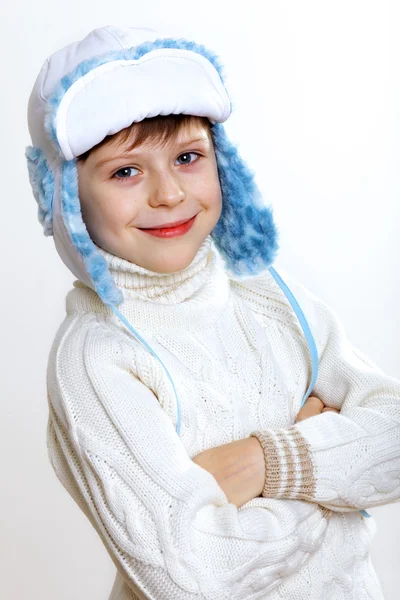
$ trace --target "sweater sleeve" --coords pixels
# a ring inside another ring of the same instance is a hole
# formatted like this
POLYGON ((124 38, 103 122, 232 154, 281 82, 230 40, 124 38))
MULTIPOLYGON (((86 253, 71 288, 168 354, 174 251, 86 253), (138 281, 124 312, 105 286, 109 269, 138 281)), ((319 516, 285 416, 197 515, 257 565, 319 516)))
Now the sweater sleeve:
POLYGON ((340 410, 340 414, 325 412, 300 422, 288 428, 255 431, 251 434, 258 438, 264 449, 267 475, 262 497, 300 499, 318 503, 335 511, 352 511, 386 504, 400 500, 400 381, 386 374, 348 340, 342 324, 333 310, 298 282, 285 273, 284 278, 296 297, 308 321, 316 342, 319 356, 319 370, 317 380, 311 395, 319 397, 326 405, 340 410))
POLYGON ((302 567, 323 543, 331 511, 307 502, 257 498, 256 506, 238 507, 229 502, 213 476, 191 460, 172 422, 152 391, 132 371, 136 353, 120 331, 110 333, 110 327, 97 322, 89 327, 70 326, 50 352, 47 380, 48 384, 49 416, 47 441, 50 461, 58 478, 86 515, 99 535, 111 558, 131 589, 149 599, 164 600, 208 599, 217 600, 230 596, 236 600, 259 598, 261 590, 268 591, 302 567))

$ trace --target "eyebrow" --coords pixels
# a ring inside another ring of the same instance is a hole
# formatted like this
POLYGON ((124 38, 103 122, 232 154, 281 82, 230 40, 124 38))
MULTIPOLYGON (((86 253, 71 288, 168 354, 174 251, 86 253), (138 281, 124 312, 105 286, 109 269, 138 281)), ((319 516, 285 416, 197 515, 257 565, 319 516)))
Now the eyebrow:
MULTIPOLYGON (((114 156, 107 158, 101 159, 94 164, 96 168, 103 166, 109 162, 120 159, 127 159, 132 158, 140 152, 136 151, 136 153, 134 148, 132 151, 123 153, 119 155, 114 156)), ((207 137, 201 137, 197 138, 193 138, 185 140, 176 144, 179 147, 186 146, 195 142, 205 142, 209 141, 207 137)))

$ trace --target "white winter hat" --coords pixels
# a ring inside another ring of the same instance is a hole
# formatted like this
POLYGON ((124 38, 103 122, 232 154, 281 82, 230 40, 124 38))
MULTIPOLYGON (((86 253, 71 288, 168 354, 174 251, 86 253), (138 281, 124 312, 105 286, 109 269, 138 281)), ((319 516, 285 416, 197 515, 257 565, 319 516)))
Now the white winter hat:
POLYGON ((210 120, 222 193, 222 213, 211 235, 230 269, 237 274, 254 274, 271 266, 278 248, 277 233, 272 217, 272 209, 264 204, 251 172, 227 137, 222 124, 231 114, 231 103, 222 78, 222 67, 217 56, 203 46, 185 39, 168 37, 148 28, 120 28, 108 26, 91 31, 82 41, 75 42, 57 51, 46 60, 33 87, 28 106, 28 123, 33 145, 26 149, 30 180, 39 208, 38 215, 46 235, 53 235, 58 253, 75 276, 96 291, 105 304, 115 306, 123 301, 122 293, 115 285, 104 259, 91 239, 82 218, 79 196, 76 158, 99 143, 108 135, 114 134, 136 122, 159 115, 182 114, 205 116, 210 120))

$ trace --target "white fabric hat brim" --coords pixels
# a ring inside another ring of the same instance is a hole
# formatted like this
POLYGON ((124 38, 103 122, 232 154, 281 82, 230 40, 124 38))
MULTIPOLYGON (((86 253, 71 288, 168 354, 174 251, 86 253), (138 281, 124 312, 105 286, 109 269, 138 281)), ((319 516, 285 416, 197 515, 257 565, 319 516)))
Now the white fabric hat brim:
POLYGON ((82 154, 100 142, 108 135, 114 134, 136 122, 159 115, 186 114, 208 117, 211 122, 223 122, 230 116, 231 106, 227 93, 218 73, 209 60, 196 52, 180 49, 160 48, 147 53, 137 60, 117 60, 108 62, 90 71, 73 83, 64 95, 58 107, 55 120, 55 129, 58 142, 65 159, 70 160, 82 154))

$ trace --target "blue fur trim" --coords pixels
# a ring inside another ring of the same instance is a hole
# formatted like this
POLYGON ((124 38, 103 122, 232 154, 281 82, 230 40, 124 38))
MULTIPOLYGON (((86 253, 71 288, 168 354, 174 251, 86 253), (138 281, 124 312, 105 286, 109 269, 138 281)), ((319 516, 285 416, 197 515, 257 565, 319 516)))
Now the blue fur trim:
POLYGON ((81 255, 84 261, 86 269, 92 280, 97 294, 106 305, 120 304, 123 300, 123 294, 117 287, 109 271, 105 259, 101 256, 89 235, 85 224, 82 217, 78 193, 78 175, 76 161, 75 159, 64 162, 62 166, 62 186, 61 193, 62 209, 65 225, 72 241, 76 249, 81 255))
POLYGON ((237 275, 257 274, 271 265, 274 261, 279 248, 278 241, 278 232, 273 220, 273 209, 260 203, 260 193, 254 181, 254 175, 240 156, 236 148, 229 140, 222 123, 215 123, 211 129, 213 134, 219 177, 222 193, 222 210, 220 218, 211 235, 221 254, 226 260, 226 267, 237 275))
MULTIPOLYGON (((217 55, 203 45, 181 38, 159 38, 152 42, 150 41, 137 46, 134 46, 125 50, 113 50, 108 52, 83 61, 77 65, 73 71, 62 78, 48 101, 47 113, 45 117, 44 126, 49 137, 53 142, 58 152, 62 155, 56 134, 56 116, 59 105, 65 93, 77 80, 95 68, 105 63, 116 60, 136 60, 150 51, 161 48, 172 48, 190 50, 198 53, 202 55, 210 61, 216 69, 222 81, 224 68, 217 55)), ((228 98, 231 102, 229 95, 227 91, 228 98)))
POLYGON ((32 188, 34 197, 38 205, 38 218, 44 229, 45 236, 50 236, 53 234, 52 223, 52 210, 54 187, 54 178, 52 173, 48 166, 45 156, 42 150, 38 147, 26 146, 25 156, 27 160, 28 171, 30 183, 32 188))

